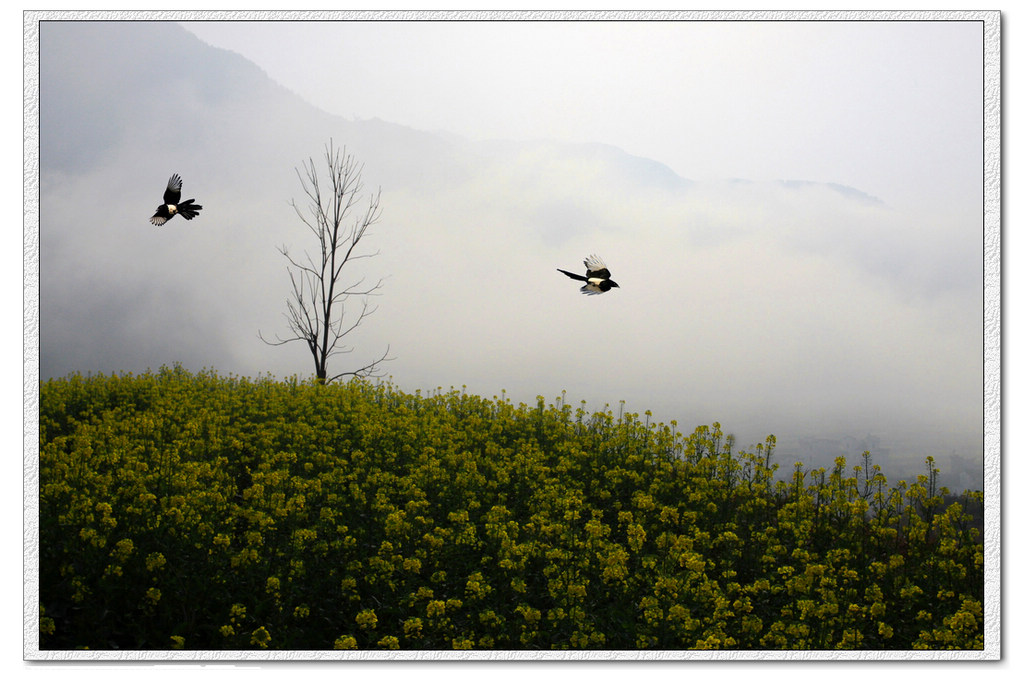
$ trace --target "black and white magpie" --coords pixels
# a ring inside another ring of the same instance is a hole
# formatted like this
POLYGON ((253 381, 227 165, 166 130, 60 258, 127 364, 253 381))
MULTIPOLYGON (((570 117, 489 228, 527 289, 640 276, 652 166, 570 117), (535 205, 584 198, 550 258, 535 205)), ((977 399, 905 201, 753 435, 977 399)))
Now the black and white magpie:
POLYGON ((573 279, 587 282, 580 290, 583 295, 596 295, 601 294, 619 286, 616 282, 611 280, 609 271, 602 259, 595 255, 591 255, 584 260, 587 271, 585 276, 576 274, 560 269, 558 271, 573 279))
POLYGON ((194 198, 179 203, 181 195, 182 181, 178 174, 173 174, 170 178, 163 197, 163 203, 157 207, 156 212, 150 220, 151 223, 158 226, 162 225, 178 213, 188 221, 197 216, 203 206, 194 204, 194 198))

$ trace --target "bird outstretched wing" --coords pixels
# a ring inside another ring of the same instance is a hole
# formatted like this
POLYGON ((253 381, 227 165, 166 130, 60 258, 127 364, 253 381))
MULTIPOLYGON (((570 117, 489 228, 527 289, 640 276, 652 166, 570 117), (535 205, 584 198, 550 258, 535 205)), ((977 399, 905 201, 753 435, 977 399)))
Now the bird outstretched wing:
POLYGON ((182 185, 182 180, 178 174, 173 174, 170 178, 163 197, 164 204, 176 205, 180 200, 182 185))
POLYGON ((591 255, 584 259, 584 264, 587 270, 585 277, 559 268, 558 271, 573 279, 586 282, 579 290, 585 295, 596 295, 607 292, 612 288, 619 288, 618 284, 610 279, 610 272, 601 258, 595 255, 591 255))
POLYGON ((593 278, 604 279, 611 279, 610 272, 601 258, 592 254, 585 259, 584 263, 587 269, 587 279, 593 278))

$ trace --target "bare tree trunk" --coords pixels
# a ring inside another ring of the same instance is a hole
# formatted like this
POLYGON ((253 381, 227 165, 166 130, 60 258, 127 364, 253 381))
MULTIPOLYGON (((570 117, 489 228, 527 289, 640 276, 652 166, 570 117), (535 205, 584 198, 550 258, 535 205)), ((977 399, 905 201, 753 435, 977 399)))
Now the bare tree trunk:
POLYGON ((331 374, 328 369, 328 361, 338 354, 350 353, 353 348, 340 342, 378 308, 368 299, 379 294, 383 279, 367 286, 364 277, 349 285, 341 284, 344 267, 355 260, 373 257, 379 253, 357 254, 356 250, 369 228, 380 219, 380 190, 369 196, 367 208, 360 216, 350 219, 362 191, 361 168, 348 153, 334 149, 333 140, 325 148, 325 163, 329 172, 326 186, 322 188, 314 160, 303 163, 302 172, 295 168, 308 202, 308 214, 303 213, 293 199, 292 205, 300 219, 315 237, 318 248, 312 256, 307 250, 303 259, 296 259, 283 245, 279 250, 289 262, 288 271, 292 288, 285 315, 292 336, 271 341, 259 337, 270 345, 281 345, 298 340, 307 347, 313 358, 316 380, 325 384, 346 376, 366 377, 378 375, 381 363, 389 360, 390 347, 377 359, 357 369, 331 374), (358 309, 354 314, 345 304, 358 300, 358 309))

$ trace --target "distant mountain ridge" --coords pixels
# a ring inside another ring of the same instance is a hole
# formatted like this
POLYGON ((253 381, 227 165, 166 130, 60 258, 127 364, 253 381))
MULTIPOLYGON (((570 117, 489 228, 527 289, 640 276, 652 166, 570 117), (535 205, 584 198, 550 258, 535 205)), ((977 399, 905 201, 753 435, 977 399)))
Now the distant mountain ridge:
MULTIPOLYGON (((258 145, 275 146, 272 127, 287 119, 321 139, 326 133, 366 158, 368 168, 379 168, 382 180, 398 183, 413 182, 439 168, 454 179, 464 179, 466 167, 482 155, 517 153, 544 147, 549 154, 586 163, 602 164, 636 185, 667 191, 681 191, 694 184, 657 160, 636 156, 604 143, 516 142, 491 140, 477 143, 458 139, 457 135, 424 131, 375 118, 354 121, 319 109, 271 78, 260 67, 235 52, 208 45, 173 21, 91 22, 87 32, 81 22, 43 21, 40 33, 40 101, 41 165, 47 171, 81 172, 96 165, 110 148, 122 143, 130 131, 145 127, 145 121, 176 103, 185 103, 177 135, 183 137, 209 129, 230 136, 236 121, 202 119, 203 115, 247 107, 265 108, 258 145), (70 78, 79 54, 87 53, 102 66, 70 78), (408 151, 400 156, 388 149, 398 145, 408 151), (66 124, 71 111, 76 112, 73 125, 66 124), (128 106, 111 106, 112 101, 128 102, 128 106)), ((828 185, 850 197, 877 200, 853 188, 828 185)), ((781 181, 785 187, 808 186, 816 183, 801 181, 781 181)), ((296 147, 281 139, 290 150, 296 147)))
MULTIPOLYGON (((295 96, 270 79, 259 67, 234 52, 212 48, 174 22, 110 22, 43 21, 40 27, 40 96, 41 166, 46 170, 82 171, 97 159, 97 154, 118 144, 156 114, 188 102, 194 113, 212 109, 236 99, 262 100, 295 96), (88 73, 82 70, 81 54, 89 54, 88 73)), ((177 132, 183 137, 195 126, 189 115, 179 119, 184 128, 177 132)))

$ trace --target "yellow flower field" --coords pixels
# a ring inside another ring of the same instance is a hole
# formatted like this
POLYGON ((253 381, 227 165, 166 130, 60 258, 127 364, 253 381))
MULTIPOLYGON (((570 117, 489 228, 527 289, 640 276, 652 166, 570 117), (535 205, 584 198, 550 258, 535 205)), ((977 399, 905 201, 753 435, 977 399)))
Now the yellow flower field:
POLYGON ((323 386, 303 381, 225 377, 173 368, 142 375, 69 377, 40 384, 40 648, 45 649, 422 649, 980 649, 983 645, 983 546, 964 504, 980 502, 980 492, 950 504, 931 458, 916 481, 889 483, 867 453, 856 467, 839 458, 832 469, 779 471, 772 461, 773 436, 750 452, 737 451, 716 423, 687 435, 636 414, 586 411, 563 403, 527 405, 451 392, 405 394, 392 385, 355 382, 323 386))

